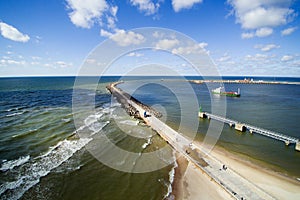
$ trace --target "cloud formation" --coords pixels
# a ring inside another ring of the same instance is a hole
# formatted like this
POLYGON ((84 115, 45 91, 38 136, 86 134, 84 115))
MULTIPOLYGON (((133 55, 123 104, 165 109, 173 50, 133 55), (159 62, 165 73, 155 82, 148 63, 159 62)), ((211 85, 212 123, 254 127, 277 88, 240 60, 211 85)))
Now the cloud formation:
POLYGON ((242 33, 241 36, 242 39, 248 39, 256 37, 265 37, 269 36, 273 34, 273 30, 274 29, 265 27, 263 28, 258 29, 254 32, 250 32, 242 33))
POLYGON ((273 33, 273 29, 271 28, 264 27, 264 28, 257 29, 255 35, 258 37, 266 37, 272 34, 273 33))
POLYGON ((120 46, 124 46, 135 45, 141 44, 145 40, 144 36, 138 33, 133 32, 133 31, 118 30, 117 29, 115 33, 111 33, 107 31, 101 29, 101 33, 100 31, 101 36, 108 37, 109 37, 120 46))
MULTIPOLYGON (((290 7, 293 1, 291 0, 250 0, 252 1, 246 0, 228 0, 227 2, 232 6, 236 19, 236 23, 239 23, 243 29, 250 30, 257 30, 255 35, 259 37, 265 37, 271 35, 273 31, 272 27, 276 27, 281 25, 285 25, 292 21, 296 15, 295 11, 292 9, 290 7)), ((253 35, 247 35, 243 34, 241 38, 250 38, 255 36, 253 35)))
POLYGON ((209 54, 209 51, 205 49, 208 45, 209 44, 202 42, 204 43, 199 43, 194 45, 178 47, 179 48, 174 48, 172 51, 173 54, 185 54, 187 55, 192 54, 196 54, 200 53, 201 54, 206 53, 204 54, 209 54))
POLYGON ((131 5, 138 7, 138 9, 140 12, 144 12, 147 15, 151 15, 157 13, 160 6, 159 2, 155 3, 150 0, 130 0, 131 5))
POLYGON ((194 4, 201 3, 202 3, 202 0, 172 0, 172 5, 175 12, 178 12, 183 9, 187 9, 191 8, 194 4))
POLYGON ((15 41, 20 42, 28 42, 30 39, 31 38, 27 35, 22 33, 17 29, 14 27, 3 22, 0 22, 0 29, 1 35, 5 38, 15 41))
POLYGON ((268 44, 264 45, 258 44, 260 45, 255 45, 254 48, 259 49, 262 51, 266 52, 272 50, 273 49, 280 48, 280 46, 273 44, 268 44))
POLYGON ((104 12, 108 10, 109 6, 105 0, 66 0, 68 9, 72 10, 69 14, 69 16, 73 24, 79 27, 86 28, 90 28, 97 22, 101 22, 101 18, 104 12))
POLYGON ((289 55, 284 55, 281 59, 281 61, 286 62, 294 59, 294 57, 289 55))
POLYGON ((179 44, 179 41, 176 39, 161 39, 163 40, 159 40, 156 44, 156 48, 159 49, 170 49, 174 47, 179 44))
POLYGON ((281 31, 281 35, 284 36, 292 34, 297 28, 298 27, 292 27, 285 29, 281 31))

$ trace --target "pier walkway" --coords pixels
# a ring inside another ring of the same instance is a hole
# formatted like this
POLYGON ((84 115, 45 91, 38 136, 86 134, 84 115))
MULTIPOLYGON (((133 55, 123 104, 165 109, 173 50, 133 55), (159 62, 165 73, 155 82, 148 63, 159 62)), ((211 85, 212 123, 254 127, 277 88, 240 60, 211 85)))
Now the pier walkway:
POLYGON ((248 130, 251 134, 255 133, 277 140, 282 141, 287 145, 291 144, 295 144, 296 145, 295 149, 299 151, 300 151, 299 139, 286 135, 272 131, 261 128, 251 125, 244 123, 238 122, 238 121, 227 118, 209 113, 207 112, 200 112, 198 117, 205 118, 216 120, 227 124, 231 127, 235 126, 235 129, 241 131, 243 131, 248 130))
POLYGON ((262 199, 275 199, 275 198, 250 181, 243 177, 235 171, 227 167, 222 169, 223 163, 207 153, 202 147, 192 142, 192 140, 177 132, 153 115, 146 117, 142 114, 146 111, 145 108, 138 103, 131 99, 130 99, 128 94, 115 87, 117 83, 109 85, 107 88, 113 95, 117 95, 121 103, 129 104, 133 107, 140 113, 140 117, 154 130, 177 151, 181 153, 188 160, 193 163, 206 175, 217 184, 231 195, 235 199, 251 199, 255 200, 262 199))

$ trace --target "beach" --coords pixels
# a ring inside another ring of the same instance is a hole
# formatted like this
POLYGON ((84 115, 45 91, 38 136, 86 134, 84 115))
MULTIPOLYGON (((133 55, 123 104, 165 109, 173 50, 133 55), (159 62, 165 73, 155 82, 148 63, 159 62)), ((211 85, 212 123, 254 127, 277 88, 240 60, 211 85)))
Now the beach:
POLYGON ((178 166, 175 170, 175 176, 173 184, 173 187, 175 199, 209 199, 213 200, 224 199, 233 199, 230 194, 225 191, 199 168, 191 162, 187 161, 182 155, 177 161, 178 166))
MULTIPOLYGON (((239 174, 277 199, 300 199, 300 183, 297 181, 269 169, 264 168, 256 164, 254 164, 244 158, 229 152, 219 147, 215 147, 211 153, 212 156, 223 162, 226 166, 239 174)), ((198 199, 235 199, 200 169, 193 164, 182 157, 177 160, 178 166, 175 170, 174 184, 173 184, 175 199, 187 199, 191 200, 198 199)))

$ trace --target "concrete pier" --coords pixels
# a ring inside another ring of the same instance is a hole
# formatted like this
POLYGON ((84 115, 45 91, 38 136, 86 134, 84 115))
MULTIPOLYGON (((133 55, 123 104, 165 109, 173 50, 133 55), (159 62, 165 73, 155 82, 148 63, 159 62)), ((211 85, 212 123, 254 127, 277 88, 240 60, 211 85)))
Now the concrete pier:
MULTIPOLYGON (((236 125, 235 123, 235 129, 242 132, 246 131, 246 128, 244 124, 237 123, 236 125)), ((231 124, 232 124, 232 123, 231 122, 231 124)))
POLYGON ((299 141, 296 143, 295 150, 300 151, 300 142, 299 141))
POLYGON ((198 116, 201 118, 207 118, 207 117, 204 112, 199 112, 198 116))
POLYGON ((247 130, 252 134, 255 133, 271 138, 277 140, 284 142, 286 146, 289 146, 291 144, 295 144, 295 150, 300 151, 300 144, 299 139, 295 138, 291 136, 286 135, 272 131, 257 127, 244 123, 243 123, 230 119, 220 116, 216 115, 206 112, 202 112, 202 115, 204 115, 209 119, 211 119, 219 121, 228 124, 231 128, 234 124, 236 130, 243 132, 247 130))

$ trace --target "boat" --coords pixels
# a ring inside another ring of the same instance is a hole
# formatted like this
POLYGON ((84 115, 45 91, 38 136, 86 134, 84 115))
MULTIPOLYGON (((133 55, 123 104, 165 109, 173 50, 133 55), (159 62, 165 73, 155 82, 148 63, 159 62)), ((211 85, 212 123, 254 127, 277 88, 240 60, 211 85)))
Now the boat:
POLYGON ((212 91, 213 94, 223 95, 225 96, 236 97, 240 97, 241 93, 240 95, 240 91, 239 87, 237 92, 226 92, 224 88, 225 87, 220 87, 218 88, 217 88, 213 90, 212 91))

